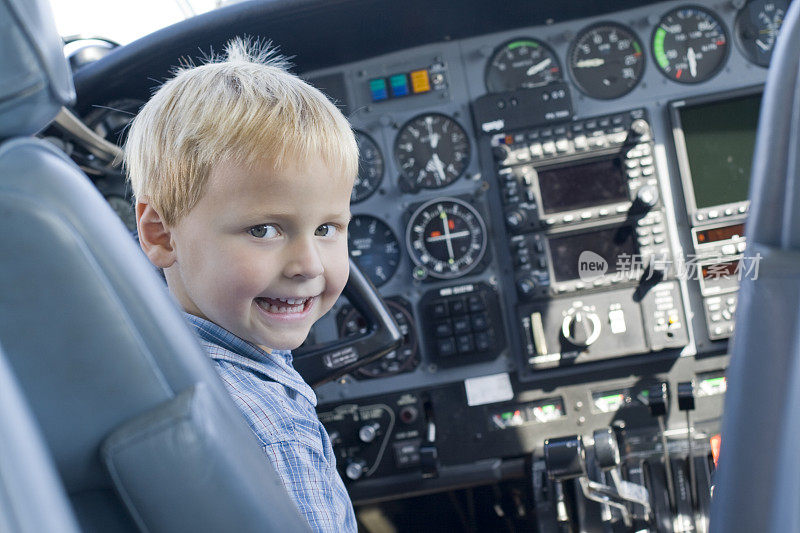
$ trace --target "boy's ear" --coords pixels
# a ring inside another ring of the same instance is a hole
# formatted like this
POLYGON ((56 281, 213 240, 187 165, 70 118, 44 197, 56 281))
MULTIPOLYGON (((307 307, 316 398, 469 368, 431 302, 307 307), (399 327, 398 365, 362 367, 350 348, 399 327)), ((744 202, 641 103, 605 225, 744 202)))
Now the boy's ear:
POLYGON ((170 229, 164 222, 161 216, 146 199, 137 200, 136 209, 137 226, 140 245, 144 252, 155 266, 163 269, 172 266, 177 258, 172 241, 170 229))

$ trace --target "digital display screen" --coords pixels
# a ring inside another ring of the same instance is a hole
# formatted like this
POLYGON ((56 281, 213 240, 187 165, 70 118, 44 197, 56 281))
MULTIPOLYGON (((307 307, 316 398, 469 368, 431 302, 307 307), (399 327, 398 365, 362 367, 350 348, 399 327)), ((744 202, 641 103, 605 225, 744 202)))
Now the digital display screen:
POLYGON ((579 278, 579 258, 583 252, 590 251, 602 257, 608 265, 605 274, 615 274, 621 265, 628 265, 629 270, 633 265, 633 258, 638 252, 638 246, 633 227, 628 225, 622 225, 597 231, 593 231, 564 237, 550 238, 549 243, 554 274, 556 281, 567 281, 579 278))
POLYGON ((762 95, 758 94, 716 102, 682 107, 679 112, 697 209, 747 200, 758 119, 762 95))
POLYGON ((735 261, 716 263, 702 266, 702 273, 704 280, 713 279, 728 278, 738 276, 738 272, 740 261, 736 259, 735 261))
POLYGON ((544 212, 548 214, 625 201, 630 200, 626 177, 620 156, 606 158, 576 165, 542 169, 538 171, 538 180, 544 212))
POLYGON ((728 226, 710 229, 697 232, 697 240, 698 244, 707 244, 739 237, 744 237, 744 224, 736 224, 728 226))

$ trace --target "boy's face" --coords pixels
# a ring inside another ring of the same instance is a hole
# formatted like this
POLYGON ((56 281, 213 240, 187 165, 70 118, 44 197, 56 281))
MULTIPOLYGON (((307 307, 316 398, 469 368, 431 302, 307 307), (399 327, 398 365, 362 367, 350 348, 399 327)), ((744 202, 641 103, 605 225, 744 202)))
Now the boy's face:
POLYGON ((165 271, 170 289, 186 311, 209 320, 252 343, 278 349, 295 349, 305 340, 313 323, 331 309, 348 279, 347 227, 350 217, 349 204, 353 180, 336 174, 318 157, 302 164, 278 171, 265 163, 252 170, 232 164, 221 163, 212 170, 204 194, 195 207, 171 229, 176 262, 165 271))

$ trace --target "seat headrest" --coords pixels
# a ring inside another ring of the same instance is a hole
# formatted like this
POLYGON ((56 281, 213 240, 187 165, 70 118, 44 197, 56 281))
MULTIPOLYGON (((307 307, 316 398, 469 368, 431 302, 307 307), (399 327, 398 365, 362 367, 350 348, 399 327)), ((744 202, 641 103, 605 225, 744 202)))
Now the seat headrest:
POLYGON ((0 0, 0 139, 33 134, 47 126, 56 115, 61 107, 72 102, 75 96, 71 72, 62 51, 63 43, 56 29, 54 19, 48 0, 0 0))

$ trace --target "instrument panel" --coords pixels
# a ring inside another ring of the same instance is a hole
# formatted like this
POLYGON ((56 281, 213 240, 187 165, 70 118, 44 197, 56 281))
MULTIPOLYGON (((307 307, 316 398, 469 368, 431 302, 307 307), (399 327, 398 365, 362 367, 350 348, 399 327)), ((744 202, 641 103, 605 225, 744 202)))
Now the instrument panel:
MULTIPOLYGON (((705 0, 697 2, 662 2, 610 14, 433 43, 351 63, 300 73, 343 107, 355 129, 362 161, 351 199, 350 255, 386 299, 405 336, 403 345, 388 356, 317 390, 319 411, 334 444, 339 465, 354 500, 360 502, 497 478, 504 467, 479 462, 493 459, 504 462, 541 451, 545 438, 588 433, 616 423, 635 428, 653 426, 643 391, 655 383, 695 383, 698 426, 711 433, 717 430, 724 392, 727 340, 733 333, 738 281, 745 271, 748 162, 737 157, 753 141, 760 91, 788 1, 749 0, 738 7, 705 0), (723 121, 732 111, 746 109, 744 132, 723 121), (724 161, 723 170, 701 166, 707 160, 724 161), (701 151, 707 137, 720 149, 701 151)), ((344 299, 311 332, 316 342, 358 334, 364 323, 344 299)), ((104 112, 94 120, 112 142, 120 118, 104 112)), ((677 413, 667 417, 668 424, 683 424, 677 413)))

